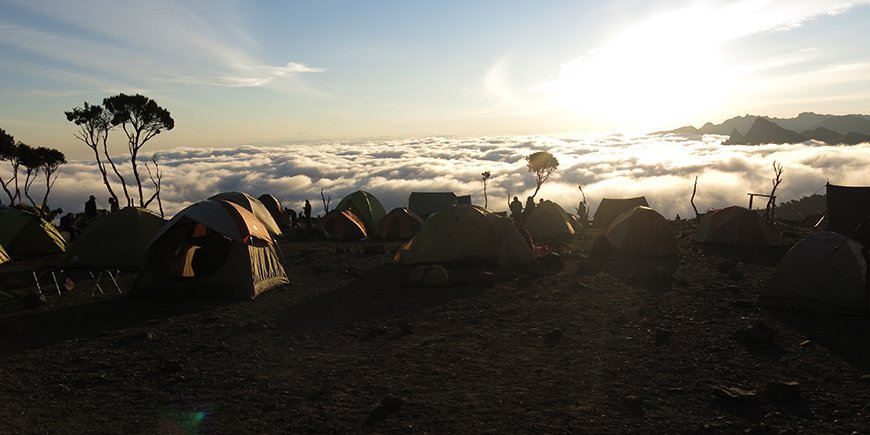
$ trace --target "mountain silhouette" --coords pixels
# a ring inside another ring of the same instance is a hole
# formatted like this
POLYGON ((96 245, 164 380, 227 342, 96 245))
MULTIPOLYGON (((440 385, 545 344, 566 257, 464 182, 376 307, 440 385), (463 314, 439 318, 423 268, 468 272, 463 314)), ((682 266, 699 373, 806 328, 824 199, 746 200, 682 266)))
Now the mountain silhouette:
POLYGON ((660 131, 652 134, 701 135, 706 134, 729 135, 729 138, 722 143, 728 145, 739 144, 792 143, 814 140, 823 142, 830 145, 841 144, 853 145, 870 141, 870 115, 855 114, 843 115, 818 114, 811 112, 804 112, 793 118, 777 118, 750 114, 729 118, 720 124, 706 123, 699 129, 692 126, 684 126, 674 130, 660 131))

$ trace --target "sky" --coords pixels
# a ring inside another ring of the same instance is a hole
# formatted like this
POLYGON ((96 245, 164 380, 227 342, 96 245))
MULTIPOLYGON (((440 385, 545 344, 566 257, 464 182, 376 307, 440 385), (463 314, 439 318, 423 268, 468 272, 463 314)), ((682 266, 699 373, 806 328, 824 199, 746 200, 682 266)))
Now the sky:
MULTIPOLYGON (((154 138, 146 150, 323 143, 336 140, 523 135, 617 131, 640 132, 720 121, 748 113, 790 118, 804 111, 838 114, 870 112, 870 1, 813 0, 661 1, 650 0, 524 1, 280 1, 160 0, 134 1, 0 0, 0 127, 29 145, 56 147, 72 158, 86 158, 89 150, 74 138, 75 129, 62 112, 119 93, 143 93, 171 112, 177 127, 154 138)), ((112 138, 122 155, 123 135, 112 138)))

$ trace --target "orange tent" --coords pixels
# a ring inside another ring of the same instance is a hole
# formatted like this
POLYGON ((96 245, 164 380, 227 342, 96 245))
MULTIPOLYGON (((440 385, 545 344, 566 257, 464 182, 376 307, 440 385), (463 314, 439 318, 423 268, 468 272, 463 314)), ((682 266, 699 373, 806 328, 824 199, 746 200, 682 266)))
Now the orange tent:
POLYGON ((327 238, 339 240, 360 240, 367 237, 367 233, 363 221, 357 216, 349 210, 333 210, 320 220, 320 226, 327 238))
POLYGON ((730 206, 704 215, 694 236, 694 240, 703 243, 715 243, 740 246, 776 246, 779 241, 779 234, 754 211, 738 206, 730 206))
POLYGON ((623 254, 641 256, 666 256, 677 255, 679 251, 674 234, 666 219, 653 209, 643 206, 638 206, 620 215, 611 223, 606 232, 606 236, 611 245, 618 248, 623 254))
POLYGON ((424 221, 420 216, 404 207, 400 207, 392 210, 380 220, 375 236, 381 239, 408 239, 414 236, 420 229, 423 225, 424 221))

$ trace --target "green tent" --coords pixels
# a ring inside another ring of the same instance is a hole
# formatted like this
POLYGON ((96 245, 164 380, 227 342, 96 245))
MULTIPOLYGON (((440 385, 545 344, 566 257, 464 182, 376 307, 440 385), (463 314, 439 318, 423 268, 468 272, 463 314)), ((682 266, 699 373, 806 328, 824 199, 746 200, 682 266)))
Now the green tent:
POLYGON ((365 226, 367 234, 374 234, 377 230, 378 223, 384 216, 386 212, 379 200, 373 194, 363 191, 356 191, 343 198, 336 207, 335 210, 349 210, 362 220, 365 226))
POLYGON ((0 243, 6 250, 11 257, 16 258, 44 255, 58 254, 64 252, 66 245, 65 240, 54 226, 40 217, 27 211, 14 208, 0 208, 0 243))
POLYGON ((529 233, 535 241, 562 239, 568 239, 574 236, 575 232, 570 215, 566 212, 557 204, 551 201, 547 200, 536 206, 526 219, 525 226, 529 233))
POLYGON ((143 263, 145 254, 152 239, 167 221, 145 208, 127 207, 121 210, 103 215, 90 222, 84 230, 68 248, 60 260, 61 265, 68 267, 94 267, 137 268, 143 263))

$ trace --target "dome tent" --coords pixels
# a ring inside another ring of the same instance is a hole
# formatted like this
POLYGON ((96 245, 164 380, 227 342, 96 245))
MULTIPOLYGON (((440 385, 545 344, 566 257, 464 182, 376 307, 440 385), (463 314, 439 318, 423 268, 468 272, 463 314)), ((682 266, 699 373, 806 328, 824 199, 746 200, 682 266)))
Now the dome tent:
POLYGON ((674 233, 667 221, 657 212, 649 207, 637 206, 631 210, 623 213, 612 221, 606 232, 606 236, 611 245, 617 248, 624 254, 638 256, 668 256, 677 255, 679 251, 674 233))
POLYGON ((599 228, 605 228, 622 213, 632 210, 635 206, 643 206, 650 207, 645 197, 640 197, 620 199, 603 198, 600 203, 593 217, 592 226, 599 228))
POLYGON ((573 237, 575 232, 570 215, 566 212, 557 204, 546 199, 545 201, 536 205, 525 221, 525 227, 531 236, 535 241, 544 240, 567 239, 573 237))
POLYGON ((379 222, 386 212, 380 201, 371 193, 359 190, 352 193, 342 199, 335 208, 335 210, 349 210, 363 222, 367 233, 375 233, 379 222))
POLYGON ((404 207, 399 207, 392 210, 383 217, 380 221, 375 236, 381 239, 408 239, 414 236, 422 227, 424 222, 422 218, 415 213, 404 207))
POLYGON ((700 224, 693 238, 696 241, 703 243, 715 243, 728 245, 754 247, 773 246, 779 244, 779 234, 754 211, 738 206, 731 206, 704 214, 701 219, 700 224))
POLYGON ((60 265, 67 267, 103 267, 124 268, 141 266, 150 243, 154 237, 167 221, 146 209, 134 207, 127 207, 118 211, 100 216, 89 223, 78 237, 69 246, 60 259, 60 265))
POLYGON ((519 267, 526 266, 535 262, 532 249, 511 219, 498 216, 478 207, 469 205, 458 205, 432 214, 417 234, 407 243, 401 247, 395 258, 397 262, 408 264, 433 263, 443 263, 468 260, 481 260, 496 261, 501 267, 519 267))
POLYGON ((360 240, 367 237, 367 232, 364 224, 361 219, 352 212, 348 210, 332 210, 323 217, 319 222, 320 227, 326 237, 331 239, 340 240, 360 240))
POLYGON ((867 262, 862 252, 863 247, 860 243, 835 232, 818 232, 805 237, 792 247, 779 262, 766 288, 762 290, 760 301, 761 305, 804 309, 816 311, 827 311, 845 309, 867 312, 870 308, 868 304, 868 290, 866 280, 867 262))
POLYGON ((16 208, 0 208, 0 243, 12 258, 58 254, 63 252, 66 248, 66 241, 54 226, 35 214, 16 208))
POLYGON ((257 198, 267 209, 279 227, 288 225, 287 216, 284 207, 276 197, 270 194, 262 194, 257 198))
POLYGON ((270 212, 262 202, 247 193, 241 192, 222 192, 207 199, 216 200, 225 200, 239 205, 258 218, 265 226, 268 231, 273 235, 281 235, 282 233, 280 228, 270 212))
POLYGON ((237 204, 221 200, 206 200, 191 205, 180 212, 161 228, 147 251, 144 264, 129 293, 133 297, 161 296, 165 295, 215 297, 251 299, 271 288, 288 283, 287 276, 279 259, 272 238, 260 220, 237 204))

